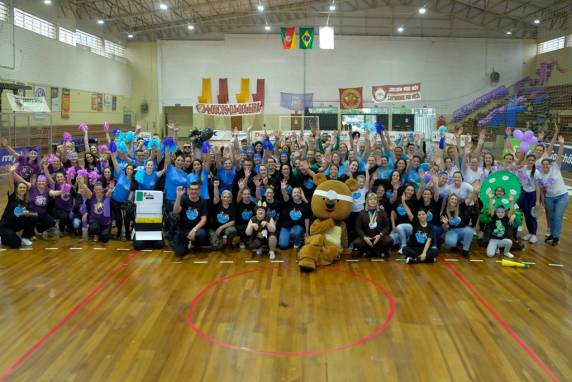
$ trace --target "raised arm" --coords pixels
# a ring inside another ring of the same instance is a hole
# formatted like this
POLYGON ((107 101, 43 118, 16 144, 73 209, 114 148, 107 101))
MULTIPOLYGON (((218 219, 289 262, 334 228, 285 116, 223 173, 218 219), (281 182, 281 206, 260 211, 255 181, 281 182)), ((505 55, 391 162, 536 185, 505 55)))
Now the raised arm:
POLYGON ((114 166, 115 171, 118 173, 122 172, 121 171, 121 169, 117 160, 116 156, 116 152, 112 152, 111 155, 111 159, 114 166))
POLYGON ((564 148, 565 140, 563 136, 561 134, 558 138, 559 148, 558 155, 557 153, 556 163, 558 167, 560 167, 563 161, 564 148))
POLYGON ((6 148, 5 149, 17 160, 20 158, 21 154, 20 154, 13 149, 8 143, 7 139, 3 137, 1 138, 0 139, 0 147, 6 148))

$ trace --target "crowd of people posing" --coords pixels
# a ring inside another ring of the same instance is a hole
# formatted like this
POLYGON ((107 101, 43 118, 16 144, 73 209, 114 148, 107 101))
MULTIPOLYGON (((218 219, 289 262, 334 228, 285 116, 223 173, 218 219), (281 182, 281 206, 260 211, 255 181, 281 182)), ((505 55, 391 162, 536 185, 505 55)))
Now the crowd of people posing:
POLYGON ((3 139, 0 143, 18 159, 8 174, 8 200, 0 222, 1 245, 14 248, 31 245, 35 236, 80 235, 87 239, 106 243, 110 238, 130 240, 135 217, 134 194, 135 190, 159 190, 164 192, 164 234, 176 255, 181 256, 205 246, 217 251, 231 246, 249 247, 259 255, 266 250, 273 259, 277 248, 301 248, 313 218, 309 203, 315 190, 314 175, 321 172, 329 179, 346 180, 353 177, 360 186, 353 194, 352 214, 346 223, 350 246, 355 256, 387 256, 393 247, 410 263, 435 261, 440 249, 458 250, 468 258, 474 237, 483 238, 487 255, 493 257, 501 251, 507 257, 524 242, 537 243, 539 206, 545 207, 548 231, 545 243, 559 245, 564 212, 568 204, 568 193, 560 170, 565 142, 556 129, 551 142, 539 144, 527 152, 514 151, 508 139, 502 159, 495 158, 492 152, 484 148, 485 134, 483 129, 475 142, 453 139, 452 144, 427 143, 423 134, 405 135, 392 142, 387 132, 351 134, 349 142, 341 142, 339 131, 325 133, 313 128, 311 135, 273 133, 256 142, 239 138, 239 131, 234 131, 234 139, 222 145, 199 144, 167 138, 162 141, 157 135, 143 139, 135 132, 107 131, 108 145, 90 145, 85 128, 85 152, 78 152, 71 141, 64 141, 53 154, 42 157, 34 149, 20 155, 3 139), (509 205, 496 204, 496 197, 503 197, 507 190, 499 187, 491 192, 487 206, 479 199, 480 184, 491 174, 502 169, 518 174, 522 189, 518 200, 508 194, 509 205), (528 233, 519 241, 517 214, 522 214, 528 233), (551 159, 555 145, 559 146, 555 160, 551 159))

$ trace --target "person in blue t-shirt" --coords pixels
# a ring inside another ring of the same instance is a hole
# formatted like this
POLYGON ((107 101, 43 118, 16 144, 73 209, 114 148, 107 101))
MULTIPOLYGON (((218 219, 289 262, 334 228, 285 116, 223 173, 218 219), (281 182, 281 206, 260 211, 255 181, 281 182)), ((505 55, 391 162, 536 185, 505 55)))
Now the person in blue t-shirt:
POLYGON ((119 165, 116 154, 114 151, 111 156, 115 171, 118 175, 115 182, 112 193, 110 203, 111 212, 116 225, 117 231, 116 238, 120 239, 130 238, 130 226, 133 218, 126 212, 128 205, 128 201, 133 201, 133 192, 136 186, 136 182, 134 182, 134 166, 128 163, 123 171, 119 165), (122 235, 123 225, 125 228, 125 236, 122 235))
POLYGON ((144 168, 137 169, 135 173, 135 179, 137 183, 137 190, 147 190, 151 191, 156 189, 157 180, 162 176, 163 176, 167 169, 170 162, 170 158, 168 155, 165 160, 165 165, 162 171, 156 171, 156 166, 154 160, 149 160, 145 163, 144 168))

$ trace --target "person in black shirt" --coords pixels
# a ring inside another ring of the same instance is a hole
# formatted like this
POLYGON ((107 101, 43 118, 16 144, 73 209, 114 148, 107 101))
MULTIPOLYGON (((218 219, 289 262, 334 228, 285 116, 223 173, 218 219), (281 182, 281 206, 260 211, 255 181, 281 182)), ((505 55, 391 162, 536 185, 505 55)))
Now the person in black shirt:
POLYGON ((171 245, 174 249, 175 255, 180 257, 185 256, 188 252, 190 244, 195 248, 199 248, 209 242, 205 228, 207 222, 208 206, 206 202, 199 198, 200 186, 196 181, 189 185, 187 194, 185 195, 184 189, 181 185, 177 189, 177 195, 173 209, 173 213, 180 213, 180 216, 171 245))
POLYGON ((236 217, 236 212, 232 202, 232 193, 228 190, 223 191, 221 196, 219 198, 219 191, 220 181, 216 179, 213 183, 213 202, 214 206, 209 233, 209 239, 212 250, 219 250, 228 244, 232 243, 232 239, 236 236, 237 232, 235 225, 236 217))
POLYGON ((435 262, 439 252, 434 239, 434 230, 432 225, 427 220, 427 212, 423 209, 418 209, 416 220, 413 225, 413 230, 407 245, 403 250, 403 253, 406 257, 406 262, 410 264, 422 262, 432 263, 435 262))
POLYGON ((257 175, 253 168, 253 161, 248 158, 244 160, 243 168, 237 171, 233 181, 232 192, 233 195, 239 195, 240 185, 241 181, 244 182, 244 187, 247 187, 250 191, 251 195, 254 195, 255 191, 255 186, 253 182, 253 178, 257 175))
MULTIPOLYGON (((442 197, 440 199, 438 185, 435 189, 427 188, 423 189, 420 185, 418 194, 417 210, 423 209, 427 215, 427 222, 433 226, 435 236, 434 240, 436 241, 440 238, 444 231, 440 224, 440 212, 442 205, 442 197)), ((438 184, 435 181, 434 185, 438 184)))
POLYGON ((14 190, 14 176, 15 166, 10 172, 8 176, 8 201, 0 221, 0 236, 2 245, 13 248, 28 247, 33 245, 31 239, 34 235, 34 228, 36 224, 36 216, 38 215, 28 210, 28 188, 25 183, 19 182, 14 190), (16 233, 23 230, 21 237, 16 233))
MULTIPOLYGON (((272 218, 275 222, 278 225, 279 220, 281 212, 283 208, 283 203, 275 198, 275 188, 272 186, 267 186, 264 198, 262 199, 266 204, 266 215, 272 218)), ((277 232, 279 232, 278 226, 277 227, 277 232)))
POLYGON ((471 244, 474 234, 474 229, 468 225, 471 217, 472 211, 471 203, 474 197, 474 193, 472 193, 463 203, 455 193, 449 195, 447 202, 441 215, 442 226, 445 232, 445 245, 452 249, 456 248, 459 241, 463 242, 463 257, 468 258, 471 244))
POLYGON ((235 225, 238 233, 239 233, 241 241, 240 242, 240 249, 246 248, 246 239, 247 239, 245 231, 247 225, 251 218, 255 215, 256 209, 256 204, 252 200, 250 188, 246 187, 246 181, 242 179, 239 183, 239 189, 237 197, 236 217, 236 221, 235 225))
POLYGON ((388 234, 390 230, 390 225, 388 215, 379 205, 378 198, 374 192, 367 195, 365 209, 358 213, 355 223, 356 227, 356 237, 353 242, 354 247, 353 254, 354 256, 360 253, 364 256, 373 256, 377 254, 384 258, 388 255, 388 249, 392 243, 392 239, 388 234))
POLYGON ((249 245, 250 249, 255 250, 258 257, 262 254, 263 249, 268 248, 269 252, 269 260, 275 260, 275 251, 277 242, 276 235, 276 226, 274 220, 270 217, 266 215, 266 208, 264 202, 259 202, 256 208, 256 213, 248 222, 245 232, 249 239, 249 245))
POLYGON ((490 200, 489 207, 489 213, 492 219, 492 223, 488 225, 489 229, 489 239, 486 251, 488 257, 494 257, 498 251, 502 248, 504 249, 504 256, 508 258, 512 258, 515 256, 509 252, 513 243, 510 237, 510 231, 515 220, 514 209, 514 196, 509 194, 510 208, 508 215, 503 205, 499 205, 496 209, 494 207, 495 199, 491 192, 489 196, 490 200))
POLYGON ((281 226, 279 238, 279 247, 282 249, 287 249, 292 242, 295 250, 299 248, 303 245, 305 233, 309 232, 309 224, 310 210, 307 203, 304 199, 303 192, 299 187, 295 187, 292 191, 291 197, 283 190, 283 195, 285 199, 284 212, 281 216, 281 226))

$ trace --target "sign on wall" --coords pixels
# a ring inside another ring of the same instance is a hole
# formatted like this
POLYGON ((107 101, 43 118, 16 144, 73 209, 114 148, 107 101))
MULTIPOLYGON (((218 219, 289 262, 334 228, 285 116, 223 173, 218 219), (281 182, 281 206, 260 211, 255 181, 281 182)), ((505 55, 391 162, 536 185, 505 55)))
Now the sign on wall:
POLYGON ((359 109, 363 108, 363 87, 357 88, 339 88, 340 105, 340 109, 359 109))
POLYGON ((61 114, 61 118, 64 119, 69 119, 70 113, 71 93, 70 89, 64 88, 62 88, 62 95, 61 114))
POLYGON ((393 102, 404 102, 420 100, 421 98, 421 83, 415 83, 396 85, 390 85, 372 86, 372 93, 374 103, 393 102))
POLYGON ((60 112, 61 110, 61 99, 59 96, 59 88, 55 87, 51 87, 51 107, 53 112, 60 112))
POLYGON ((260 114, 263 110, 262 103, 260 102, 252 102, 248 103, 226 104, 198 104, 195 106, 197 113, 202 114, 214 116, 239 116, 260 114))

